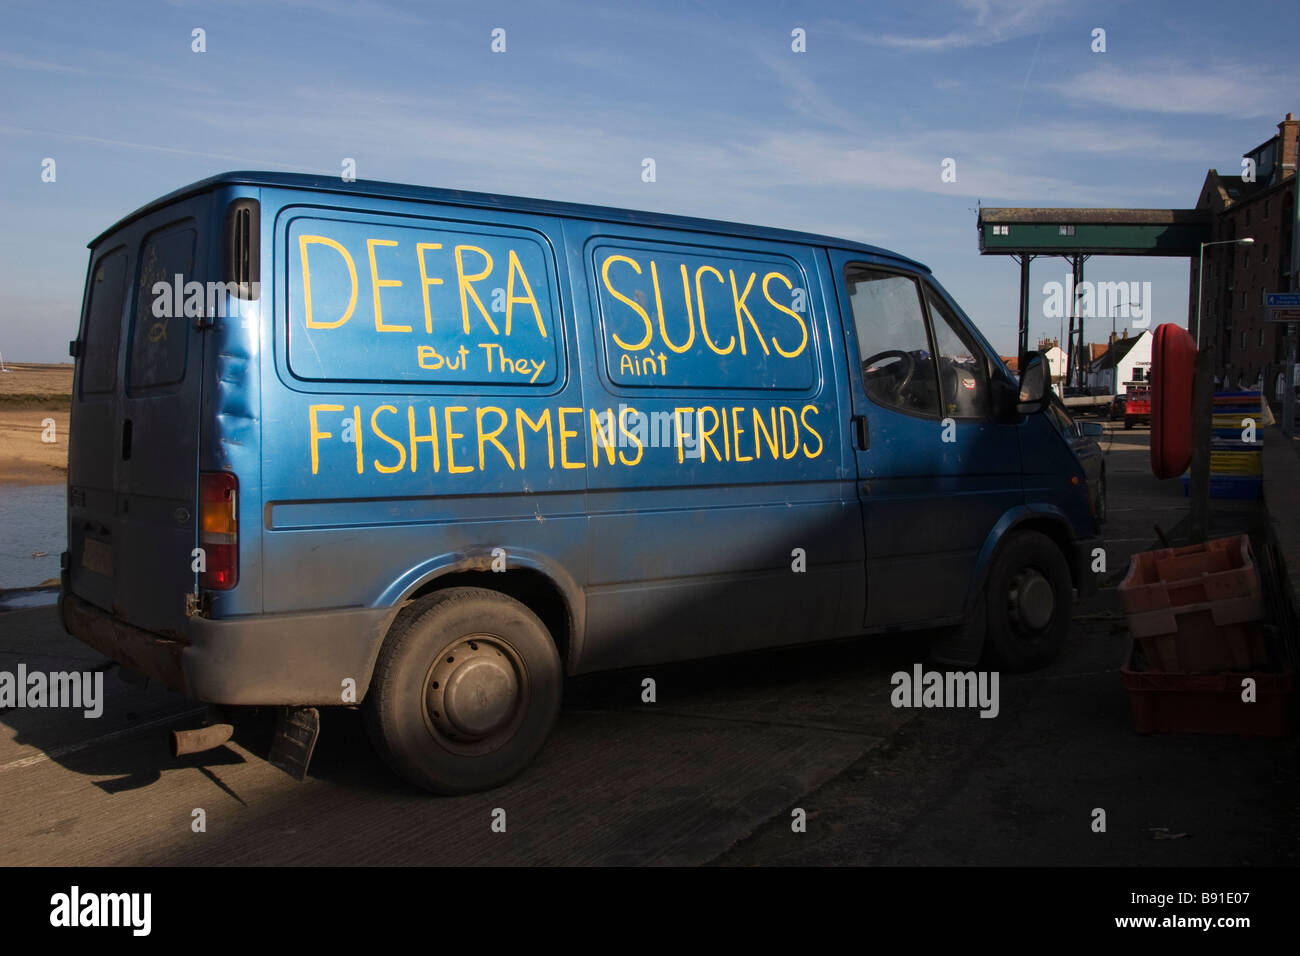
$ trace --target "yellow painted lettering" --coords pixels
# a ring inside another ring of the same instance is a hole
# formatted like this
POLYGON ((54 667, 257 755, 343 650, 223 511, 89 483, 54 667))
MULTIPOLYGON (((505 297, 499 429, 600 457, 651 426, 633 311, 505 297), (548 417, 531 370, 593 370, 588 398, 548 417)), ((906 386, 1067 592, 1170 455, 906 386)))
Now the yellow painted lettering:
POLYGON ((486 443, 490 442, 496 446, 512 471, 515 470, 515 463, 509 452, 497 437, 508 427, 509 417, 503 409, 493 406, 477 408, 476 415, 477 441, 479 469, 484 471, 485 467, 484 447, 486 443), (488 434, 483 431, 483 419, 485 414, 490 412, 494 413, 499 416, 500 423, 496 429, 488 434))
POLYGON ((362 437, 363 432, 360 423, 360 405, 355 405, 353 411, 353 433, 356 456, 356 470, 359 475, 363 473, 364 466, 362 444, 363 446, 362 437))
POLYGON ((684 433, 682 427, 682 413, 691 413, 695 411, 695 407, 675 407, 673 412, 674 420, 675 441, 677 449, 678 463, 684 462, 683 443, 684 433))
POLYGON ((720 417, 715 409, 705 406, 697 409, 697 424, 700 458, 702 462, 706 460, 705 453, 706 446, 712 449, 713 453, 718 461, 724 461, 711 437, 719 427, 720 417), (704 426, 704 415, 707 411, 713 418, 712 426, 707 429, 704 426))
POLYGON ((769 304, 779 311, 788 315, 798 323, 802 333, 802 339, 798 346, 792 351, 785 351, 777 341, 775 336, 772 337, 772 345, 780 355, 786 358, 792 358, 802 354, 808 342, 808 328, 802 317, 792 309, 775 301, 769 292, 768 285, 771 279, 778 279, 785 284, 788 290, 793 289, 793 284, 787 277, 776 271, 767 274, 763 279, 762 288, 765 297, 769 304))
POLYGON ((469 302, 471 298, 495 336, 499 331, 488 312, 471 283, 490 277, 493 267, 493 262, 489 252, 479 247, 468 245, 459 245, 454 248, 454 256, 456 265, 464 334, 470 334, 469 302), (483 271, 472 275, 466 273, 462 254, 466 251, 472 251, 482 256, 486 263, 483 271))
POLYGON ((440 458, 436 420, 436 410, 433 406, 429 406, 428 411, 430 430, 429 434, 424 436, 417 435, 414 406, 408 406, 408 420, 411 452, 410 457, 410 470, 414 473, 417 469, 418 443, 423 442, 429 443, 433 461, 433 471, 437 474, 440 470, 440 458))
POLYGON ((314 329, 331 329, 341 327, 351 318, 357 301, 358 293, 358 282, 354 263, 351 256, 340 243, 327 237, 311 235, 300 235, 299 241, 304 298, 304 313, 306 327, 314 329), (309 244, 322 244, 334 249, 343 257, 349 271, 351 286, 351 292, 348 305, 342 317, 334 322, 316 322, 313 318, 310 275, 307 248, 309 244))
POLYGON ((468 406, 446 406, 444 410, 444 419, 448 468, 449 473, 468 473, 474 470, 472 466, 457 466, 454 462, 454 448, 453 443, 455 439, 464 438, 463 434, 454 432, 451 419, 453 413, 468 412, 468 406))
POLYGON ((766 355, 770 355, 767 345, 763 338, 762 333, 747 305, 746 300, 751 291, 757 274, 752 272, 747 282, 743 294, 738 292, 734 271, 728 270, 730 279, 736 318, 741 354, 747 355, 745 340, 744 321, 747 320, 755 333, 761 347, 766 355))
POLYGON ((607 409, 605 419, 608 423, 608 433, 602 423, 602 419, 595 408, 589 410, 592 435, 592 467, 598 467, 599 457, 598 450, 603 444, 609 465, 615 464, 615 423, 612 409, 607 409))
POLYGON ((376 435, 397 449, 399 456, 398 463, 394 466, 385 466, 375 459, 373 463, 378 471, 384 474, 390 474, 398 472, 404 468, 407 458, 406 449, 401 443, 384 433, 377 423, 377 416, 382 411, 387 411, 393 414, 398 414, 398 410, 393 405, 381 405, 374 410, 370 418, 370 426, 376 435))
POLYGON ((761 457, 761 449, 759 445, 760 433, 770 452, 771 457, 775 460, 779 457, 777 438, 778 426, 776 407, 770 407, 770 431, 758 408, 753 408, 753 419, 755 435, 755 457, 761 457))
POLYGON ((618 255, 610 255, 603 263, 601 272, 603 284, 612 296, 632 308, 643 321, 645 328, 644 338, 634 345, 624 342, 616 333, 611 336, 613 340, 620 348, 630 351, 640 350, 649 344, 653 335, 653 327, 649 315, 640 304, 614 289, 610 281, 609 274, 610 266, 616 262, 623 262, 631 265, 637 275, 641 275, 641 268, 636 261, 626 256, 618 255))
POLYGON ((619 429, 621 434, 637 446, 636 458, 629 460, 623 451, 619 451, 619 459, 625 466, 634 466, 639 463, 643 456, 644 446, 638 437, 626 427, 624 416, 630 414, 635 415, 639 414, 635 409, 629 406, 625 406, 620 408, 619 419, 619 429))
POLYGON ((331 433, 319 430, 317 415, 319 411, 343 411, 344 406, 331 404, 309 405, 309 411, 312 475, 317 474, 319 462, 318 451, 318 443, 320 439, 333 437, 331 433))
POLYGON ((809 425, 806 416, 810 411, 815 415, 820 414, 816 406, 811 404, 803 407, 800 414, 800 420, 804 427, 809 431, 817 438, 818 442, 817 450, 810 453, 805 442, 803 446, 803 451, 807 458, 816 458, 821 454, 824 446, 822 439, 820 435, 813 426, 809 425))
POLYGON ((563 469, 582 469, 586 467, 586 461, 572 462, 567 458, 567 437, 578 437, 579 432, 566 430, 565 425, 565 418, 567 413, 574 413, 581 415, 584 409, 580 407, 561 407, 558 411, 558 428, 561 441, 561 461, 563 469))
POLYGON ((396 247, 399 243, 394 240, 368 239, 366 242, 372 281, 375 323, 376 331, 381 332, 412 332, 411 326, 397 326, 383 324, 380 297, 380 289, 387 287, 399 287, 403 284, 400 280, 384 279, 379 279, 375 251, 375 246, 387 246, 396 247))
POLYGON ((793 409, 786 406, 780 406, 780 432, 782 451, 781 457, 787 460, 797 456, 799 449, 799 421, 793 409), (786 429, 785 425, 788 412, 793 434, 787 441, 786 429))
POLYGON ((425 250, 442 249, 442 243, 417 243, 416 250, 420 273, 422 295, 426 329, 427 334, 432 332, 432 317, 429 296, 429 286, 443 284, 443 278, 428 276, 424 256, 425 250))
POLYGON ((512 309, 514 302, 525 303, 531 306, 540 333, 543 338, 547 338, 547 331, 537 303, 525 272, 513 248, 509 252, 509 268, 507 281, 506 314, 505 328, 507 337, 511 334, 512 324, 512 309), (517 272, 526 294, 519 297, 514 296, 514 281, 517 272))
POLYGON ((731 409, 731 418, 732 430, 735 448, 735 459, 737 462, 754 460, 752 456, 742 456, 740 443, 742 434, 744 434, 744 430, 737 419, 737 414, 745 410, 743 406, 733 406, 731 409))
POLYGON ((704 265, 697 268, 695 275, 695 290, 699 315, 701 334, 709 347, 715 354, 726 355, 733 351, 736 341, 736 336, 731 336, 726 348, 719 348, 711 339, 707 329, 705 307, 700 282, 702 274, 710 271, 722 285, 726 282, 718 269, 708 265, 704 265))
POLYGON ((522 471, 526 466, 526 449, 524 433, 525 422, 533 433, 538 433, 544 425, 546 430, 548 457, 548 467, 553 470, 555 462, 554 448, 550 409, 545 409, 539 419, 535 421, 528 416, 521 408, 516 408, 516 425, 518 442, 519 467, 522 471))

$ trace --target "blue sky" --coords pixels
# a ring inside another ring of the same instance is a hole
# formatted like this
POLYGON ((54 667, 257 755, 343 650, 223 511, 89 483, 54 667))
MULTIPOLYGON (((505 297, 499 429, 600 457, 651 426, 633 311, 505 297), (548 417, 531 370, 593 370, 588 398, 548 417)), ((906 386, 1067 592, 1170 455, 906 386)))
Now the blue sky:
MULTIPOLYGON (((339 174, 344 156, 356 159, 358 177, 632 207, 815 231, 882 245, 927 263, 1001 352, 1014 350, 1019 271, 1011 259, 978 256, 975 206, 1193 206, 1208 167, 1239 174, 1241 153, 1272 136, 1287 110, 1300 112, 1294 49, 1300 6, 1274 3, 1128 2, 1082 4, 1065 0, 833 3, 588 3, 565 0, 461 4, 334 0, 76 3, 6 0, 0 57, 0 349, 8 361, 62 361, 76 332, 89 240, 128 212, 163 193, 224 169, 262 169, 339 174), (957 182, 941 183, 940 164, 948 156, 957 161, 957 182), (656 160, 657 182, 641 182, 642 158, 656 160), (40 181, 45 157, 57 160, 57 182, 40 181), (205 29, 207 52, 191 52, 191 30, 205 29), (491 31, 506 30, 506 53, 491 53, 491 31), (791 51, 791 30, 805 29, 807 53, 791 51), (1090 50, 1096 27, 1106 29, 1106 53, 1090 50)), ((1155 322, 1186 320, 1188 263, 1179 259, 1092 259, 1086 278, 1153 282, 1155 322)), ((1039 317, 1042 283, 1064 279, 1065 259, 1036 261, 1030 338, 1057 333, 1059 322, 1039 317)))

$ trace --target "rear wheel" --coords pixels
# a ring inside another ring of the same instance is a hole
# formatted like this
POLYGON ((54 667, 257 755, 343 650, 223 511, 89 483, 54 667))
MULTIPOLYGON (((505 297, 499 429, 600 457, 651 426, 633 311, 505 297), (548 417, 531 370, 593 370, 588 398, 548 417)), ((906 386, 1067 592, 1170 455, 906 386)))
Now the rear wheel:
POLYGON ((1133 429, 1134 425, 1134 418, 1126 415, 1124 421, 1124 426, 1125 430, 1133 429))
POLYGON ((986 594, 988 616, 986 641, 989 652, 1003 668, 1009 671, 1033 670, 1046 666, 1058 655, 1069 629, 1073 600, 1072 580, 1064 556, 1052 540, 1039 532, 1025 531, 1016 534, 1002 547, 989 577, 986 594))
POLYGON ((452 588, 416 602, 399 613, 382 647, 366 700, 366 722, 374 746, 395 771, 416 785, 443 794, 467 793, 499 786, 521 772, 541 750, 557 717, 562 689, 562 668, 553 639, 538 617, 522 603, 498 592, 475 588, 452 588))

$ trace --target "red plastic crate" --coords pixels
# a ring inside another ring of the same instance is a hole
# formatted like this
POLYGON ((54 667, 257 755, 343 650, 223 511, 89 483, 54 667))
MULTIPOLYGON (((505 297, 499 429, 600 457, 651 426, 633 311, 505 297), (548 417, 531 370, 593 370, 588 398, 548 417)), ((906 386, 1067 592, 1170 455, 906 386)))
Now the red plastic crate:
POLYGON ((1144 655, 1154 670, 1179 673, 1196 672, 1245 671, 1264 667, 1268 662, 1268 650, 1264 628, 1264 605, 1260 594, 1216 602, 1184 606, 1128 615, 1130 633, 1141 644, 1144 655))
POLYGON ((1190 546, 1157 550, 1133 555, 1128 572, 1118 589, 1127 614, 1131 615, 1183 606, 1209 603, 1260 595, 1259 578, 1248 536, 1241 535, 1190 546))
POLYGON ((1136 641, 1127 661, 1121 669, 1122 683, 1129 693, 1135 731, 1140 734, 1159 734, 1178 733, 1284 737, 1290 734, 1291 714, 1290 699, 1294 684, 1292 672, 1288 670, 1278 673, 1260 672, 1204 675, 1174 674, 1150 670, 1138 670, 1136 641), (1242 701, 1242 680, 1248 677, 1256 681, 1256 701, 1249 703, 1242 701))

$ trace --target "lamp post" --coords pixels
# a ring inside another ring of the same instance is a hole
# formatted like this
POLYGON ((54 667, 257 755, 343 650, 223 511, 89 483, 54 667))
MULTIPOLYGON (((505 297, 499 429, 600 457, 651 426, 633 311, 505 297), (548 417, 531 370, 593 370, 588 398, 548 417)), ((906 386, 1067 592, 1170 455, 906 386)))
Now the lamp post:
POLYGON ((1198 280, 1196 320, 1196 329, 1194 335, 1194 340, 1198 351, 1200 348, 1200 342, 1199 335, 1201 319, 1203 277, 1203 261, 1204 249, 1208 246, 1224 244, 1253 244, 1255 240, 1252 236, 1239 239, 1217 241, 1213 242, 1201 242, 1198 261, 1198 280))

